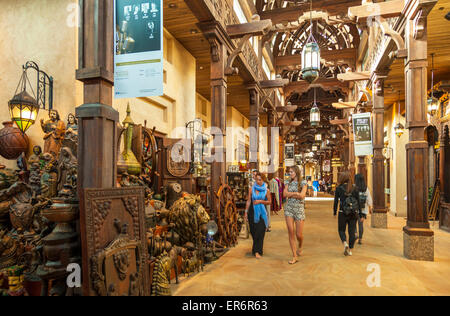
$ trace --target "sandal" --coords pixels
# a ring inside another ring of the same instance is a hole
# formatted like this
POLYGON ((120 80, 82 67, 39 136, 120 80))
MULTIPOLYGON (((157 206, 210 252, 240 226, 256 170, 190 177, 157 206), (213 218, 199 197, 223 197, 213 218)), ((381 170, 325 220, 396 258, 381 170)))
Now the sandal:
POLYGON ((296 258, 292 259, 294 260, 287 262, 291 265, 295 265, 294 264, 298 263, 298 259, 296 258))

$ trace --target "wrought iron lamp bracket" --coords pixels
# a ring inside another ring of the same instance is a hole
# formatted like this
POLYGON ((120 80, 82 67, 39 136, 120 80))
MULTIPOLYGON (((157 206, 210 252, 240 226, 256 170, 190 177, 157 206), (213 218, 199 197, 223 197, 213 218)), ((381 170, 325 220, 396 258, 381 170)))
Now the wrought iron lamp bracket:
POLYGON ((39 66, 33 61, 29 61, 23 66, 23 70, 27 72, 29 68, 36 70, 37 74, 37 101, 40 108, 46 109, 47 89, 48 86, 48 110, 53 110, 53 82, 54 82, 53 78, 43 71, 39 69, 39 66))

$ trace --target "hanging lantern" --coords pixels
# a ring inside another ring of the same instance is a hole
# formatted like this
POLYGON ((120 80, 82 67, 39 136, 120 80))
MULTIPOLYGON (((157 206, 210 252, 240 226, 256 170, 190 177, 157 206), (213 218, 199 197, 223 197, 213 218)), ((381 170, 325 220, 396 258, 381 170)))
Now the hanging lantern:
POLYGON ((404 129, 405 129, 403 125, 404 124, 399 123, 394 127, 395 133, 398 137, 401 137, 404 133, 404 129))
POLYGON ((320 123, 320 111, 317 105, 318 104, 314 104, 311 110, 310 115, 310 122, 312 126, 318 126, 320 123))
POLYGON ((322 141, 322 135, 320 134, 316 134, 315 137, 315 141, 319 142, 322 141))
POLYGON ((8 103, 11 119, 24 134, 36 121, 40 108, 46 109, 47 97, 48 95, 48 109, 53 110, 53 78, 43 71, 39 69, 39 67, 34 61, 28 61, 23 67, 23 72, 13 98, 8 103), (37 99, 32 88, 27 75, 27 72, 29 68, 36 70, 38 75, 37 86, 37 99), (32 97, 27 91, 27 82, 30 87, 33 95, 32 97), (21 92, 17 92, 21 89, 21 92))
POLYGON ((438 99, 433 96, 432 97, 428 99, 428 113, 432 116, 434 116, 437 112, 439 108, 439 104, 440 104, 438 99))
POLYGON ((11 119, 15 123, 22 133, 25 133, 35 122, 39 111, 39 107, 38 103, 34 97, 27 93, 26 88, 26 83, 29 82, 27 77, 26 70, 24 70, 18 86, 16 91, 22 86, 22 91, 14 96, 8 103, 11 119))
POLYGON ((432 58, 432 71, 431 69, 432 74, 431 89, 432 89, 431 93, 431 97, 428 100, 428 113, 432 116, 434 116, 437 112, 439 108, 439 101, 438 99, 434 97, 434 53, 431 54, 432 58))
POLYGON ((313 35, 312 28, 313 30, 312 15, 312 2, 311 0, 310 19, 310 34, 308 39, 302 50, 302 75, 303 79, 310 83, 314 81, 319 77, 320 67, 320 49, 313 35))
POLYGON ((315 41, 314 37, 311 35, 303 49, 302 54, 302 75, 303 79, 310 83, 314 82, 319 76, 320 66, 320 49, 318 45, 315 41))
POLYGON ((318 146, 314 146, 316 145, 312 146, 312 151, 314 152, 318 150, 318 146))

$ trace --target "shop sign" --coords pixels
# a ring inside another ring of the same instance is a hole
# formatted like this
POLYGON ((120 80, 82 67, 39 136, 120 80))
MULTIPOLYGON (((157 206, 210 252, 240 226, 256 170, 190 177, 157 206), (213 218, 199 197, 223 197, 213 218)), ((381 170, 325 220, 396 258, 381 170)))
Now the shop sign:
POLYGON ((286 167, 290 167, 295 165, 295 145, 293 144, 285 144, 285 165, 286 167))
POLYGON ((371 113, 360 113, 358 114, 353 114, 353 125, 355 140, 354 138, 355 152, 355 156, 367 156, 373 154, 372 131, 371 118, 371 113))
POLYGON ((163 13, 162 0, 114 0, 115 29, 114 80, 114 88, 115 98, 126 98, 159 96, 163 95, 163 13))

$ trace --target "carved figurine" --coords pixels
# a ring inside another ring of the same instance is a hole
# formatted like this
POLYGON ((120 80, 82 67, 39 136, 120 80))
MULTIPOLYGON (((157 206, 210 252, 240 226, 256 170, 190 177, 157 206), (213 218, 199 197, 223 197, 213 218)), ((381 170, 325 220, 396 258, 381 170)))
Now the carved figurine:
POLYGON ((62 140, 64 139, 65 131, 65 126, 64 122, 60 118, 59 113, 55 110, 50 110, 49 115, 49 120, 45 121, 41 118, 41 127, 45 134, 44 137, 45 142, 44 149, 44 153, 48 153, 52 154, 56 158, 60 151, 62 144, 62 140))
POLYGON ((30 166, 34 163, 38 163, 41 170, 44 166, 44 161, 42 152, 42 148, 39 146, 34 146, 33 149, 33 153, 28 160, 28 165, 30 166))
POLYGON ((67 139, 71 139, 75 141, 77 141, 78 135, 78 121, 74 115, 75 114, 70 113, 68 116, 67 130, 66 131, 65 138, 67 139))
POLYGON ((39 162, 35 162, 30 165, 31 170, 30 171, 29 184, 36 196, 40 195, 41 191, 41 181, 42 173, 39 162))
POLYGON ((64 146, 61 150, 60 156, 58 162, 57 171, 58 169, 58 177, 57 181, 58 183, 58 187, 57 189, 60 193, 63 189, 65 184, 67 184, 68 176, 71 171, 70 170, 74 168, 77 168, 78 162, 77 164, 77 159, 73 154, 70 148, 64 146))
POLYGON ((57 173, 55 169, 55 160, 51 154, 45 152, 44 157, 45 165, 42 173, 41 180, 41 197, 45 199, 51 199, 57 195, 57 173))
POLYGON ((153 275, 151 294, 153 296, 171 296, 170 283, 171 264, 171 260, 166 251, 157 258, 154 266, 153 275))

